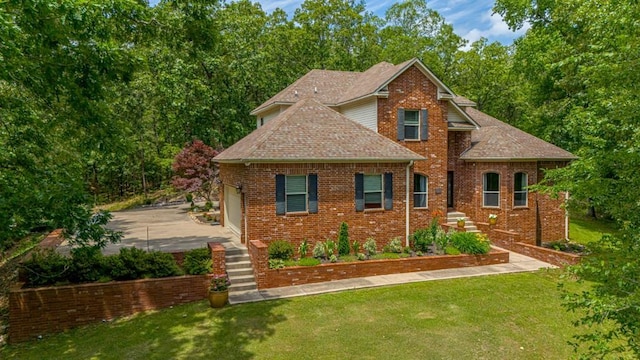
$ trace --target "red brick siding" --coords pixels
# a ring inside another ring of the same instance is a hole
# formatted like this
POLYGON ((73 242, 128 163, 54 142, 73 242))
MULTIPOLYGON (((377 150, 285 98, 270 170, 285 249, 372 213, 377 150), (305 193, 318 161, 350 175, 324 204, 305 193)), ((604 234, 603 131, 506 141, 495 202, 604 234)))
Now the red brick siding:
MULTIPOLYGON (((378 98, 378 132, 392 140, 427 158, 427 161, 416 161, 414 165, 414 172, 427 176, 429 185, 428 192, 428 210, 419 209, 413 210, 413 195, 410 199, 412 213, 410 225, 411 233, 416 229, 428 226, 432 215, 436 210, 446 214, 447 148, 447 103, 437 99, 437 86, 426 77, 415 65, 388 84, 389 95, 386 99, 378 98), (410 110, 428 109, 429 124, 428 139, 420 141, 411 140, 397 141, 397 113, 399 108, 410 110)), ((413 193, 413 175, 411 177, 411 193, 413 193)))
MULTIPOLYGON (((249 241, 260 240, 266 243, 280 239, 291 241, 296 248, 303 239, 308 239, 311 250, 316 241, 324 241, 328 238, 336 239, 341 222, 348 222, 350 239, 358 240, 362 243, 369 237, 375 238, 380 248, 394 237, 405 238, 405 194, 406 164, 251 164, 247 169, 245 178, 242 180, 243 194, 246 198, 247 210, 244 215, 248 225, 247 237, 249 241), (318 174, 318 214, 298 214, 276 215, 275 198, 275 174, 294 175, 306 175, 313 173, 318 174), (393 173, 393 210, 379 210, 360 212, 355 212, 355 182, 354 178, 356 173, 383 174, 387 172, 393 173)), ((220 175, 223 185, 237 179, 236 168, 221 163, 220 175)))
MULTIPOLYGON (((509 263, 509 253, 505 251, 493 250, 489 254, 485 255, 429 256, 387 260, 372 260, 359 262, 326 264, 310 267, 293 267, 275 270, 269 269, 267 263, 260 270, 254 263, 255 271, 261 274, 257 283, 260 289, 315 283, 335 280, 370 276, 453 268, 509 263)), ((257 250, 259 241, 252 241, 250 246, 257 250)), ((262 246, 260 249, 266 254, 266 246, 262 246)))

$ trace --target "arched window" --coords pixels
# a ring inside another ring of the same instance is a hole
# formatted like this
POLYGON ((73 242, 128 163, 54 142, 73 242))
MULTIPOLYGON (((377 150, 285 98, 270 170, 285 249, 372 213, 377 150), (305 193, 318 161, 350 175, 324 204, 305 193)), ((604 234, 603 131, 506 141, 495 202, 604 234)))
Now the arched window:
POLYGON ((500 199, 500 175, 497 173, 485 173, 483 177, 483 206, 488 207, 499 207, 500 199))
POLYGON ((514 174, 514 207, 522 207, 527 206, 528 194, 528 188, 527 190, 528 182, 528 178, 527 173, 519 172, 514 174))
POLYGON ((428 208, 428 177, 418 174, 414 174, 414 208, 428 208))

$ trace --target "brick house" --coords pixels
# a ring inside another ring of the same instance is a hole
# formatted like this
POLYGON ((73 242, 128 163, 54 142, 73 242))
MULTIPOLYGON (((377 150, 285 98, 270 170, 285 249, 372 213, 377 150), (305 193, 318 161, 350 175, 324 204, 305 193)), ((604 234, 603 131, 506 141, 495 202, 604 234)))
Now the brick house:
POLYGON ((350 238, 363 241, 370 237, 376 239, 379 247, 396 237, 406 240, 417 229, 426 227, 434 215, 456 211, 477 222, 487 221, 489 214, 498 214, 497 228, 515 233, 527 243, 564 239, 568 233, 568 220, 561 206, 563 200, 528 191, 528 186, 538 182, 546 169, 564 166, 576 157, 568 152, 476 110, 474 103, 455 94, 416 58, 398 65, 382 62, 363 72, 312 70, 251 112, 257 117, 257 129, 213 159, 220 164, 222 224, 238 234, 244 244, 252 240, 261 240, 266 243, 278 239, 290 240, 296 246, 305 238, 312 242, 336 237, 341 222, 348 222, 350 238))

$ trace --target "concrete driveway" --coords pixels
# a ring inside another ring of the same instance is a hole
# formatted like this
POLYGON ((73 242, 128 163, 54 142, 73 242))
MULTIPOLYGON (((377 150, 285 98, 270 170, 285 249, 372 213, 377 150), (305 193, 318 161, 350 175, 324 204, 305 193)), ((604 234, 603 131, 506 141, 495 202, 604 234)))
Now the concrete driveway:
MULTIPOLYGON (((117 244, 110 244, 102 251, 106 255, 118 253, 121 247, 135 247, 143 249, 156 250, 168 252, 206 247, 207 242, 220 242, 227 248, 238 247, 244 247, 233 233, 219 225, 200 224, 195 222, 188 214, 189 204, 184 204, 167 206, 142 208, 116 212, 112 212, 113 218, 107 227, 115 230, 122 231, 124 236, 121 242, 117 244)), ((64 253, 68 253, 68 246, 65 241, 58 250, 64 253)))

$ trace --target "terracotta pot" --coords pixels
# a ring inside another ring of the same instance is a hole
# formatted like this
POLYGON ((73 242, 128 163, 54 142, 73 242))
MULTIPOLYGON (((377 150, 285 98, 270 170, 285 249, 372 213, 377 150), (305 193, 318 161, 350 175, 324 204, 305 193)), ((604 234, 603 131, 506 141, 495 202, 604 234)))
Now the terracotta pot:
POLYGON ((222 308, 228 301, 228 290, 223 290, 225 291, 210 291, 208 295, 209 303, 210 301, 210 306, 213 308, 222 308))
POLYGON ((492 225, 496 225, 497 221, 497 218, 489 218, 489 224, 492 225))

